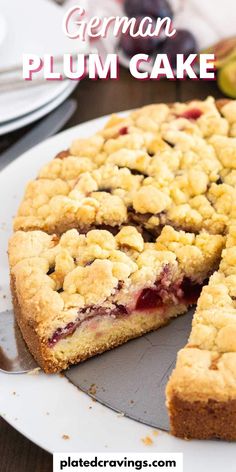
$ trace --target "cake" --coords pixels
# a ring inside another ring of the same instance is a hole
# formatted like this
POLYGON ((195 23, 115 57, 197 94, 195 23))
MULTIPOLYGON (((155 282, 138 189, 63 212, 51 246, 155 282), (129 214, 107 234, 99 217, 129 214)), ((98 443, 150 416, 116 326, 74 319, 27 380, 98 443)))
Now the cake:
POLYGON ((216 101, 210 97, 203 101, 197 100, 188 103, 160 104, 150 105, 134 111, 125 117, 113 115, 103 129, 90 138, 79 138, 41 169, 37 178, 29 183, 14 222, 14 233, 9 242, 9 255, 12 295, 16 318, 29 349, 46 373, 59 372, 74 363, 80 362, 166 324, 172 318, 185 313, 191 305, 197 304, 188 344, 179 352, 176 365, 168 383, 166 393, 172 433, 183 438, 212 438, 236 439, 236 195, 236 101, 216 101))

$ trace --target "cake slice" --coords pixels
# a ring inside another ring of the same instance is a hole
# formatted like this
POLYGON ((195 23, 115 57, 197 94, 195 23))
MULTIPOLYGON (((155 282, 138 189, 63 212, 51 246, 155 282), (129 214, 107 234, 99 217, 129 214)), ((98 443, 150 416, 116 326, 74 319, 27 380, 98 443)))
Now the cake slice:
POLYGON ((230 440, 236 440, 236 302, 236 226, 232 226, 227 237, 226 247, 223 251, 221 263, 218 272, 214 273, 210 279, 209 285, 203 288, 193 320, 193 326, 187 346, 179 352, 176 367, 171 376, 167 388, 167 404, 170 415, 172 433, 180 437, 205 439, 214 437, 230 440))
POLYGON ((202 286, 218 265, 225 238, 220 235, 210 235, 205 232, 196 235, 175 230, 169 226, 165 227, 154 243, 145 243, 141 234, 133 226, 124 226, 115 236, 105 230, 91 230, 84 236, 74 229, 68 231, 61 236, 49 235, 41 231, 17 232, 12 236, 9 245, 9 256, 11 271, 11 281, 15 313, 24 338, 30 350, 42 368, 47 372, 57 372, 66 368, 71 364, 79 362, 165 324, 171 318, 186 312, 189 306, 196 302, 202 286))

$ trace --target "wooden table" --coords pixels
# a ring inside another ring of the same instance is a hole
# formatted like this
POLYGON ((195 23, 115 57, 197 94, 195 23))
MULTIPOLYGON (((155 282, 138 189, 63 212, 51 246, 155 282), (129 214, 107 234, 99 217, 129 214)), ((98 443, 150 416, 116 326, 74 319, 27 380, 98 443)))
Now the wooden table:
MULTIPOLYGON (((159 81, 138 81, 131 77, 127 70, 121 69, 120 80, 116 81, 109 80, 101 81, 83 80, 74 92, 73 96, 78 103, 78 107, 74 115, 67 124, 65 129, 93 118, 114 112, 134 108, 154 102, 165 102, 183 101, 195 98, 204 98, 209 95, 218 98, 222 96, 214 81, 171 81, 165 80, 159 81)), ((0 472, 47 472, 52 471, 52 459, 51 455, 47 453, 26 439, 0 418, 0 472)), ((0 139, 0 152, 5 149, 23 135, 30 127, 29 127, 6 136, 0 139)))

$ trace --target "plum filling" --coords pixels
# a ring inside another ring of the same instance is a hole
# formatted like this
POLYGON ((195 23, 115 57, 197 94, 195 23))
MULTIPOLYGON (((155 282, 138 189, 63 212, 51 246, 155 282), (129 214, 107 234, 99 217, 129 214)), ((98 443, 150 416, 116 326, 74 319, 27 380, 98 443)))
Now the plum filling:
POLYGON ((181 288, 182 278, 178 280, 172 281, 171 278, 171 269, 170 265, 166 265, 163 270, 158 280, 155 282, 154 287, 148 288, 143 289, 138 298, 135 309, 138 311, 149 310, 154 309, 160 307, 164 305, 177 304, 178 300, 182 298, 183 292, 181 288))
POLYGON ((168 284, 170 285, 163 284, 163 280, 161 279, 156 282, 154 287, 144 289, 139 296, 136 305, 136 310, 139 311, 151 310, 156 308, 165 306, 170 305, 175 305, 179 303, 183 303, 191 305, 196 303, 201 291, 203 284, 199 284, 193 283, 189 278, 182 278, 184 279, 168 284))
POLYGON ((119 134, 121 135, 125 135, 128 134, 128 128, 129 127, 125 126, 123 127, 119 130, 119 134))
POLYGON ((207 283, 207 279, 201 283, 197 283, 192 281, 189 278, 185 277, 182 282, 181 288, 183 292, 183 296, 182 300, 188 304, 188 305, 192 305, 196 304, 199 297, 201 293, 202 287, 207 283))
POLYGON ((196 108, 192 108, 192 109, 187 110, 180 115, 178 116, 184 118, 191 120, 197 120, 203 113, 200 109, 196 108))
POLYGON ((171 267, 169 264, 164 267, 160 276, 156 282, 155 281, 154 287, 148 288, 143 289, 138 298, 135 309, 139 311, 148 310, 154 309, 164 305, 176 304, 183 294, 183 292, 181 288, 182 278, 174 281, 172 281, 171 272, 171 267))
POLYGON ((104 307, 94 306, 88 306, 79 310, 77 319, 73 322, 68 323, 67 325, 62 328, 58 328, 53 335, 48 341, 49 346, 52 347, 60 340, 68 336, 73 334, 78 327, 85 321, 94 317, 107 315, 111 316, 116 317, 122 316, 128 314, 128 312, 124 305, 117 305, 112 309, 104 307), (86 318, 84 320, 82 315, 86 314, 86 318))
MULTIPOLYGON (((195 304, 200 294, 203 284, 197 284, 186 277, 182 277, 174 281, 172 280, 171 273, 171 265, 166 265, 157 281, 152 288, 145 288, 139 293, 135 304, 131 310, 127 307, 121 304, 114 304, 112 309, 109 307, 103 307, 95 305, 84 307, 78 311, 78 316, 75 321, 69 323, 65 326, 56 330, 53 335, 48 341, 49 347, 53 347, 57 342, 73 334, 78 327, 85 321, 90 320, 97 317, 108 316, 115 318, 126 316, 135 311, 148 311, 160 308, 176 305, 179 303, 183 303, 189 305, 195 304)), ((120 290, 122 287, 122 283, 119 288, 120 290)))

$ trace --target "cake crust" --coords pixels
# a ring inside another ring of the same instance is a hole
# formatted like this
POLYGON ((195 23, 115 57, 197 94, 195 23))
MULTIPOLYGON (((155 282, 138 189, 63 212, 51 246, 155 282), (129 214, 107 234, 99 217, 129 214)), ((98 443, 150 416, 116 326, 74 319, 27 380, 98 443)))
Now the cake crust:
POLYGON ((181 398, 176 395, 172 399, 169 407, 171 427, 172 434, 178 437, 185 439, 193 438, 196 439, 223 439, 229 441, 236 440, 236 425, 235 421, 236 413, 236 401, 235 399, 224 402, 217 401, 213 399, 206 402, 200 401, 190 402, 181 398))

